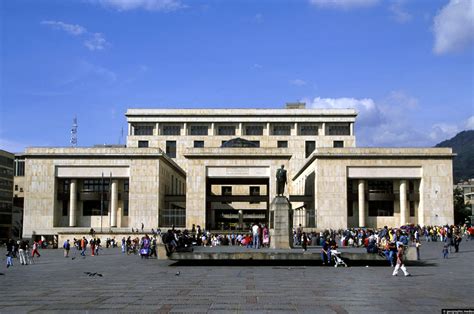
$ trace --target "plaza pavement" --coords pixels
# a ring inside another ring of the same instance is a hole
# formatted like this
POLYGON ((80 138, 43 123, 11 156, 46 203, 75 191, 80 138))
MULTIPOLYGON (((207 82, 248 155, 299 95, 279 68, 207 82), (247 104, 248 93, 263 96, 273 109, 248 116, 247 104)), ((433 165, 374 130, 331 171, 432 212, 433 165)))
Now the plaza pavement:
POLYGON ((442 243, 422 243, 421 255, 426 264, 407 266, 413 277, 403 277, 401 270, 398 277, 392 277, 392 267, 362 266, 343 268, 312 266, 273 265, 203 266, 173 266, 173 262, 165 260, 143 260, 138 256, 121 254, 119 249, 104 249, 99 256, 82 258, 77 252, 75 259, 62 257, 62 250, 40 250, 42 255, 34 265, 22 266, 16 258, 13 267, 6 269, 5 248, 1 248, 0 287, 0 313, 29 312, 59 313, 90 312, 145 312, 176 313, 180 312, 225 313, 265 312, 274 313, 441 313, 442 308, 474 308, 472 285, 474 277, 474 241, 461 242, 460 253, 451 253, 448 260, 443 260, 441 255, 442 243), (96 272, 104 275, 90 277, 84 272, 96 272))

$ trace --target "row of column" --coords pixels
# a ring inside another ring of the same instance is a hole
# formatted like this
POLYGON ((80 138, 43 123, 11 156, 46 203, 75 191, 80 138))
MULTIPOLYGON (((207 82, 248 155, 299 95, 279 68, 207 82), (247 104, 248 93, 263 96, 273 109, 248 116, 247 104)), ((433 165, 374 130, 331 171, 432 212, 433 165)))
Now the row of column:
MULTIPOLYGON (((70 199, 69 206, 69 227, 77 227, 77 180, 73 178, 70 182, 70 199)), ((117 227, 117 220, 118 198, 118 180, 112 180, 111 187, 111 198, 110 203, 111 207, 110 218, 110 227, 117 227)))
MULTIPOLYGON (((407 180, 400 180, 399 190, 400 216, 400 223, 399 221, 400 226, 407 224, 407 180)), ((366 220, 365 220, 367 213, 366 207, 365 190, 365 180, 359 180, 358 185, 358 193, 359 223, 360 227, 366 226, 366 220)))

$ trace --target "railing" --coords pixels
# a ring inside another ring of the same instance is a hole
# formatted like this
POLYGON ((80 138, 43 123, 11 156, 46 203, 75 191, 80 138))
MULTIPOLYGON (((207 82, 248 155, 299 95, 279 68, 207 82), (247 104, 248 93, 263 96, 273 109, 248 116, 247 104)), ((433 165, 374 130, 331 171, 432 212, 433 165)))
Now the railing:
POLYGON ((162 227, 170 227, 174 226, 175 227, 184 228, 186 225, 186 209, 178 208, 176 209, 161 209, 159 212, 159 226, 162 227))

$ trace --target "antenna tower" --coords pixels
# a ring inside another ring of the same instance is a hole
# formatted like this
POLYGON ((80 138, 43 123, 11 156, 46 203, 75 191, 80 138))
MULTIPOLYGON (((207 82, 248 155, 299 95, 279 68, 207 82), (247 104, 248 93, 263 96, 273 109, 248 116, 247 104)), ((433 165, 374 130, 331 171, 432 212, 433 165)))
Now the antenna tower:
POLYGON ((74 117, 73 122, 73 124, 71 130, 71 137, 70 142, 72 147, 77 147, 77 130, 78 126, 77 121, 77 117, 74 117))

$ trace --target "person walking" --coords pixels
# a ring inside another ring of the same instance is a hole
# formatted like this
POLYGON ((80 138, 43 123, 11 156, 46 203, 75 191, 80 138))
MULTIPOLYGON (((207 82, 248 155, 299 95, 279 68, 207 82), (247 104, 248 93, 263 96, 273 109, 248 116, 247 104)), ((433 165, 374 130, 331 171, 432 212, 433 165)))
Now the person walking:
POLYGON ((399 269, 401 269, 406 277, 411 275, 407 270, 405 266, 403 261, 404 257, 404 248, 403 244, 400 243, 398 246, 397 257, 397 262, 394 270, 392 274, 393 276, 397 276, 398 274, 399 269))
POLYGON ((445 243, 443 247, 442 253, 443 255, 443 259, 448 259, 449 253, 448 244, 445 243))
POLYGON ((33 259, 35 255, 35 253, 38 257, 42 256, 39 254, 38 247, 39 249, 39 243, 36 241, 34 241, 33 246, 32 254, 31 255, 33 259))
POLYGON ((6 244, 7 248, 7 254, 6 252, 7 260, 6 258, 7 265, 6 263, 7 268, 11 266, 13 266, 13 259, 14 241, 11 239, 10 238, 6 244))
POLYGON ((308 251, 307 250, 307 245, 308 239, 305 231, 304 233, 303 231, 301 239, 301 244, 304 252, 308 251))
POLYGON ((81 249, 81 256, 86 256, 85 254, 87 246, 87 242, 88 243, 85 237, 83 237, 81 241, 81 245, 80 243, 81 249))
POLYGON ((91 238, 90 242, 89 240, 91 251, 91 256, 95 256, 95 247, 96 243, 94 239, 95 238, 91 238))
POLYGON ((330 265, 331 257, 330 249, 329 248, 329 244, 327 240, 328 239, 323 239, 321 251, 321 255, 322 265, 326 265, 326 262, 325 262, 327 259, 327 264, 330 265))
POLYGON ((420 260, 420 248, 421 244, 419 240, 415 240, 415 245, 417 257, 417 260, 420 260))
POLYGON ((64 257, 67 258, 69 257, 70 245, 70 240, 68 239, 64 242, 63 246, 64 252, 64 257))
POLYGON ((26 241, 22 240, 20 240, 19 247, 19 257, 21 265, 27 265, 27 262, 25 254, 26 252, 26 241))

